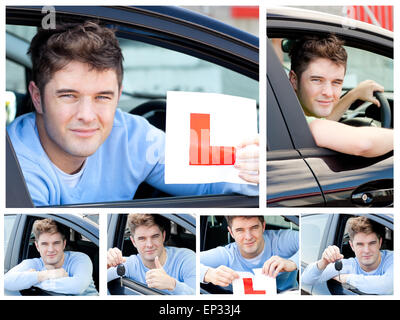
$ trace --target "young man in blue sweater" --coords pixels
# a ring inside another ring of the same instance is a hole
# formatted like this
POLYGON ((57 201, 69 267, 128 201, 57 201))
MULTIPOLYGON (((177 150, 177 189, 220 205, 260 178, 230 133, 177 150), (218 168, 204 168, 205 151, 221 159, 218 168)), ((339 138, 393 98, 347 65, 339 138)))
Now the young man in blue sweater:
POLYGON ((53 220, 49 219, 44 219, 40 220, 36 220, 33 226, 33 232, 35 236, 35 245, 40 254, 41 258, 26 259, 6 273, 4 279, 4 287, 7 294, 18 294, 18 291, 27 289, 33 286, 38 287, 45 290, 68 295, 98 295, 92 277, 92 273, 93 267, 90 258, 84 253, 68 251, 64 251, 66 244, 65 236, 61 233, 59 225, 53 220))
POLYGON ((382 226, 363 216, 360 217, 350 218, 348 222, 348 230, 350 238, 350 245, 355 254, 355 258, 343 259, 344 257, 337 246, 330 246, 324 250, 321 259, 307 266, 302 275, 302 283, 312 285, 326 281, 333 278, 342 283, 347 283, 366 293, 373 294, 393 294, 393 251, 381 250, 382 240, 382 226), (335 269, 335 261, 342 260, 342 269, 340 272, 335 269))
POLYGON ((195 294, 196 282, 196 264, 195 253, 189 249, 164 246, 166 234, 165 225, 159 215, 145 214, 130 214, 128 217, 128 223, 130 230, 132 243, 138 251, 138 255, 132 255, 126 258, 122 256, 122 252, 117 248, 110 248, 107 255, 108 281, 118 278, 117 267, 120 263, 125 265, 125 276, 145 284, 150 288, 155 288, 171 294, 187 295, 191 295, 195 294))
POLYGON ((297 286, 297 272, 299 264, 298 250, 299 250, 298 232, 291 230, 265 230, 265 222, 263 216, 227 216, 228 228, 230 234, 236 241, 223 247, 219 247, 201 252, 200 257, 201 266, 200 273, 200 278, 202 282, 230 288, 233 280, 239 278, 237 271, 253 272, 254 268, 262 268, 262 273, 271 277, 277 278, 277 290, 283 291, 297 286))
MULTIPOLYGON (((29 50, 33 67, 33 79, 29 84, 29 91, 35 111, 17 118, 7 128, 32 199, 35 206, 41 206, 131 200, 140 184, 144 181, 158 189, 172 195, 190 195, 232 193, 239 193, 249 195, 258 195, 258 185, 221 183, 209 184, 188 184, 184 185, 164 184, 164 159, 165 133, 148 123, 146 119, 119 111, 117 107, 122 91, 123 68, 122 64, 123 56, 117 39, 113 31, 92 22, 82 24, 60 25, 56 29, 40 30, 33 39, 29 50)), ((246 152, 245 147, 249 144, 258 144, 258 141, 250 141, 239 147, 237 154, 238 174, 245 180, 252 183, 258 183, 258 174, 248 174, 254 171, 258 173, 258 154, 246 152)))

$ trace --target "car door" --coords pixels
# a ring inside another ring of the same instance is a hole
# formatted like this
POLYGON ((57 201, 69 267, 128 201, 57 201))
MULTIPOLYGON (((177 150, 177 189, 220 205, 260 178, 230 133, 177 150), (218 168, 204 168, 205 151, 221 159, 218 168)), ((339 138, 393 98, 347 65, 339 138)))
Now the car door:
MULTIPOLYGON (((267 142, 267 203, 268 207, 279 206, 328 206, 332 207, 353 206, 391 206, 393 202, 393 152, 380 157, 372 158, 365 158, 347 155, 317 147, 312 137, 299 103, 292 88, 270 40, 268 40, 267 61, 267 142)), ((297 19, 296 13, 288 14, 273 10, 267 18, 267 33, 269 38, 294 38, 309 34, 326 34, 332 32, 345 39, 347 45, 370 51, 378 55, 392 59, 393 55, 393 41, 389 37, 377 34, 369 37, 369 32, 355 28, 342 27, 340 17, 336 23, 327 22, 323 19, 317 20, 297 19)))
MULTIPOLYGON (((357 215, 351 214, 303 214, 301 217, 301 246, 302 250, 301 263, 301 271, 303 272, 308 265, 320 259, 324 250, 329 246, 334 245, 338 247, 343 255, 347 258, 354 256, 348 242, 348 239, 345 234, 345 228, 347 220, 351 217, 357 215)), ((313 285, 301 284, 301 290, 303 295, 364 295, 369 293, 363 292, 352 286, 347 284, 342 284, 332 279, 325 282, 319 283, 313 285)), ((393 250, 393 216, 389 215, 365 214, 366 217, 384 226, 387 230, 384 241, 384 249, 393 250)))
MULTIPOLYGON (((69 233, 74 232, 73 238, 67 239, 67 249, 82 252, 88 255, 92 261, 93 267, 93 279, 98 291, 99 289, 99 237, 98 224, 87 218, 69 214, 5 214, 5 233, 7 241, 5 243, 4 271, 5 273, 26 259, 38 257, 38 253, 34 245, 34 239, 31 232, 33 224, 35 220, 49 218, 54 220, 61 224, 69 233)), ((52 292, 44 292, 38 289, 33 289, 28 294, 36 294, 55 295, 59 294, 52 292)))
MULTIPOLYGON (((196 233, 196 220, 194 215, 186 214, 161 214, 169 223, 171 227, 166 229, 166 244, 190 249, 196 251, 195 239, 196 233)), ((108 227, 107 240, 109 249, 116 247, 120 249, 125 257, 137 253, 130 240, 130 233, 127 227, 127 214, 109 214, 107 218, 108 220, 108 227)), ((108 293, 112 295, 167 295, 167 292, 152 288, 147 287, 147 285, 126 277, 121 278, 108 282, 108 293)))
MULTIPOLYGON (((215 88, 228 84, 224 93, 242 96, 258 97, 258 38, 214 20, 183 9, 171 7, 157 7, 151 6, 131 7, 61 6, 55 8, 57 19, 78 22, 93 18, 116 29, 122 46, 126 45, 128 50, 132 43, 140 49, 152 47, 159 51, 163 49, 164 60, 145 50, 140 58, 144 61, 164 61, 171 70, 174 66, 170 60, 172 55, 179 53, 181 57, 174 60, 187 65, 186 70, 194 69, 193 60, 202 65, 213 66, 213 69, 202 69, 203 81, 197 88, 194 81, 200 77, 193 74, 176 87, 168 87, 168 80, 161 84, 159 82, 163 75, 153 74, 151 78, 154 82, 150 92, 135 92, 132 88, 133 84, 139 87, 148 80, 142 70, 137 73, 140 78, 124 83, 125 92, 121 95, 121 106, 128 111, 134 106, 139 106, 131 113, 140 113, 161 126, 163 121, 151 111, 159 112, 160 100, 165 102, 165 90, 214 91, 214 87, 210 87, 215 81, 213 75, 224 74, 220 83, 215 84, 215 88), (141 104, 150 101, 150 106, 141 104), (157 92, 161 85, 162 90, 157 92)), ((138 191, 135 200, 107 203, 102 202, 79 205, 79 207, 183 207, 259 207, 258 198, 239 195, 220 195, 185 197, 169 197, 165 194, 152 195, 154 190, 144 190, 145 197, 141 198, 138 191)), ((44 16, 40 7, 8 6, 7 11, 7 24, 14 26, 39 26, 44 16)), ((13 181, 22 175, 11 146, 7 152, 10 157, 7 162, 7 183, 11 191, 19 188, 12 188, 13 181)), ((32 206, 24 194, 15 197, 7 192, 7 207, 32 206)), ((171 79, 179 79, 179 69, 171 79)), ((26 59, 20 58, 20 64, 27 63, 26 59)), ((17 58, 10 53, 10 60, 17 58)), ((128 67, 125 79, 130 74, 128 67)), ((128 53, 125 60, 130 59, 128 53)), ((148 69, 149 76, 153 73, 148 69)))

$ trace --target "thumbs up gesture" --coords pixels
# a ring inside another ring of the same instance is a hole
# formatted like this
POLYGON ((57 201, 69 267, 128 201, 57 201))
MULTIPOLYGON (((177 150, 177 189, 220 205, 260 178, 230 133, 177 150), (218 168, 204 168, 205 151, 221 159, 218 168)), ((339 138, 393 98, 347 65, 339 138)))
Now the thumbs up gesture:
POLYGON ((149 288, 154 288, 162 290, 167 289, 167 290, 171 290, 175 289, 176 284, 176 280, 168 275, 163 268, 163 267, 160 262, 158 256, 156 256, 154 261, 155 267, 154 269, 149 270, 146 274, 146 282, 149 288))

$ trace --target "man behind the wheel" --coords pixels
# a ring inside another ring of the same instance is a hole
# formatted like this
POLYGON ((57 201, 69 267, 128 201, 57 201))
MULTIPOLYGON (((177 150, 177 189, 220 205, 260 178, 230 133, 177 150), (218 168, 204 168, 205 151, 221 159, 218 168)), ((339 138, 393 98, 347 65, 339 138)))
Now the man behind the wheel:
POLYGON ((357 100, 369 101, 380 107, 380 103, 373 95, 375 91, 383 92, 384 88, 371 80, 365 80, 340 99, 347 63, 347 53, 343 46, 343 42, 333 35, 325 37, 312 36, 303 38, 295 42, 289 53, 291 60, 290 81, 296 93, 310 127, 311 132, 318 146, 353 155, 368 157, 373 157, 385 154, 393 149, 393 130, 376 127, 354 127, 338 122, 347 109, 357 100))

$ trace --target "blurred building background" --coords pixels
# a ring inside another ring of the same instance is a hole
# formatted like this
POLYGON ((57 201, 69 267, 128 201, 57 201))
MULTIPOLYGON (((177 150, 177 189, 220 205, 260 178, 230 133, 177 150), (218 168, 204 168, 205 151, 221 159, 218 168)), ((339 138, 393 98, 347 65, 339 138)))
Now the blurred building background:
POLYGON ((376 25, 389 30, 393 32, 393 6, 296 6, 297 8, 301 8, 311 10, 324 12, 341 16, 346 17, 365 22, 376 25))

